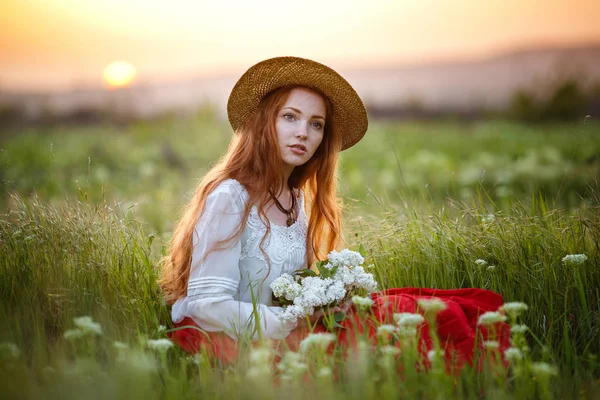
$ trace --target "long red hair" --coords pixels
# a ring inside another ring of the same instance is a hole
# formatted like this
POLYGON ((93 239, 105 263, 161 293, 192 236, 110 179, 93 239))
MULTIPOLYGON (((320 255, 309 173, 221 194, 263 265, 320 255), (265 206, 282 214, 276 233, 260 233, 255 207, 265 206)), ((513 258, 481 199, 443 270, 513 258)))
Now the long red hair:
POLYGON ((326 117, 323 139, 313 156, 308 162, 294 169, 287 182, 282 182, 283 159, 279 156, 268 157, 264 155, 280 155, 275 125, 277 116, 293 89, 304 86, 290 85, 275 90, 264 97, 255 113, 250 116, 242 128, 236 131, 224 156, 200 180, 192 200, 186 206, 174 232, 167 255, 161 261, 162 268, 160 282, 167 303, 171 304, 186 294, 192 258, 194 228, 203 211, 207 196, 224 180, 234 179, 244 186, 249 196, 242 218, 242 223, 231 237, 216 246, 220 248, 241 235, 252 206, 256 204, 261 218, 268 228, 263 241, 271 231, 264 209, 270 199, 269 190, 278 191, 289 185, 303 190, 305 197, 304 207, 308 218, 307 249, 306 259, 309 266, 316 260, 324 259, 330 251, 337 247, 341 238, 341 202, 336 193, 338 153, 341 148, 341 135, 333 121, 333 108, 328 98, 317 90, 310 88, 324 98, 326 106, 326 117))

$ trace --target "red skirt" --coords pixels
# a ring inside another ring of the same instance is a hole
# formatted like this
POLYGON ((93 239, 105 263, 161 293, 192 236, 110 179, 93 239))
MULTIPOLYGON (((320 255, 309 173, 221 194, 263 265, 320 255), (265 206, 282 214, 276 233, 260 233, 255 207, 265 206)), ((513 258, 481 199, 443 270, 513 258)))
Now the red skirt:
MULTIPOLYGON (((510 327, 504 323, 498 323, 491 329, 477 325, 478 317, 488 311, 496 311, 503 303, 502 296, 492 291, 480 289, 452 289, 448 290, 413 288, 394 288, 371 294, 374 303, 372 307, 372 318, 361 318, 354 308, 349 311, 346 319, 341 324, 343 328, 336 328, 337 345, 347 349, 355 346, 359 336, 367 335, 375 346, 377 342, 377 326, 381 324, 394 324, 393 314, 401 312, 417 313, 418 309, 417 301, 421 298, 435 298, 443 300, 448 307, 436 315, 436 333, 443 348, 447 363, 459 368, 466 363, 472 366, 476 352, 483 355, 483 342, 489 340, 498 341, 500 356, 510 345, 510 327)), ((230 364, 237 360, 239 353, 238 343, 223 332, 209 332, 201 331, 190 317, 185 319, 174 326, 179 327, 190 326, 169 333, 169 337, 188 353, 206 352, 208 356, 224 364, 230 364)), ((277 345, 294 351, 298 349, 299 344, 311 331, 307 328, 295 330, 277 345)), ((420 329, 419 342, 419 350, 424 354, 433 349, 434 343, 429 334, 429 328, 426 321, 420 329)), ((322 325, 317 325, 312 332, 324 332, 328 330, 322 325)))

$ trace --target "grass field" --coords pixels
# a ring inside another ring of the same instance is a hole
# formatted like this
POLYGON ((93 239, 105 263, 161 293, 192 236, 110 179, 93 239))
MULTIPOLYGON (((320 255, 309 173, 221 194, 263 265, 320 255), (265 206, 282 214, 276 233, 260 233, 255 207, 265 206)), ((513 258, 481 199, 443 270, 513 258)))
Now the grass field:
POLYGON ((405 356, 395 361, 382 349, 360 355, 358 363, 340 363, 339 357, 316 354, 303 360, 312 372, 310 385, 300 378, 272 386, 272 378, 254 365, 264 358, 258 351, 234 367, 211 367, 204 357, 189 358, 178 349, 151 350, 148 340, 165 338, 162 326, 170 328, 169 310, 160 297, 155 266, 168 242, 178 212, 202 175, 223 151, 230 137, 229 127, 206 111, 193 118, 147 122, 125 127, 36 127, 0 137, 0 204, 6 211, 0 218, 0 315, 4 328, 0 332, 0 388, 12 398, 259 398, 328 396, 332 398, 598 398, 600 394, 600 265, 598 246, 600 242, 600 124, 592 119, 573 124, 531 127, 503 121, 407 123, 373 122, 364 140, 341 156, 339 183, 346 207, 345 237, 349 248, 365 247, 381 287, 411 286, 444 288, 479 287, 501 292, 506 301, 523 301, 530 307, 520 322, 530 327, 525 335, 530 352, 504 372, 489 368, 479 375, 469 369, 456 376, 432 373, 407 373, 401 378, 390 371, 411 361, 405 356), (75 331, 74 318, 88 315, 101 324, 101 335, 93 324, 75 331), (562 260, 568 254, 586 254, 583 263, 562 260), (333 382, 326 368, 340 374, 333 382), (78 339, 73 332, 88 332, 78 339))

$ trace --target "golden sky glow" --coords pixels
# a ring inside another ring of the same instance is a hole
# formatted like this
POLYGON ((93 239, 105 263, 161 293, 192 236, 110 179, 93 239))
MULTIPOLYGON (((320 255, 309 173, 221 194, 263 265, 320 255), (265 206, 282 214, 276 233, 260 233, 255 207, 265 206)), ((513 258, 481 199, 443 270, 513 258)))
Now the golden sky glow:
POLYGON ((239 72, 254 63, 273 56, 294 55, 315 59, 335 67, 385 64, 393 62, 414 62, 485 55, 500 50, 540 44, 567 44, 600 40, 600 8, 596 0, 485 0, 370 0, 308 0, 298 1, 264 0, 176 1, 152 0, 0 0, 0 88, 37 89, 63 89, 83 85, 101 85, 104 66, 115 60, 126 60, 137 68, 137 82, 174 79, 209 73, 239 72))

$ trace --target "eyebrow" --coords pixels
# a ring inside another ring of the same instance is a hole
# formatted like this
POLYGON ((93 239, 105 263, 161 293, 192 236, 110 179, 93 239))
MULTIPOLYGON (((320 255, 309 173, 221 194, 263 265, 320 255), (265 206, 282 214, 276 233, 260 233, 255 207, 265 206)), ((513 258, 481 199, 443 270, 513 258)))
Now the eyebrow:
MULTIPOLYGON (((299 110, 295 108, 291 107, 284 107, 284 109, 290 109, 298 113, 298 114, 302 114, 303 113, 299 110)), ((325 118, 319 115, 314 115, 310 118, 319 118, 325 120, 325 118)))

